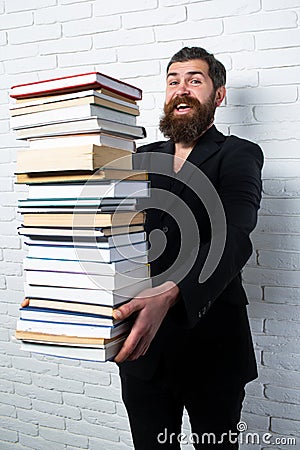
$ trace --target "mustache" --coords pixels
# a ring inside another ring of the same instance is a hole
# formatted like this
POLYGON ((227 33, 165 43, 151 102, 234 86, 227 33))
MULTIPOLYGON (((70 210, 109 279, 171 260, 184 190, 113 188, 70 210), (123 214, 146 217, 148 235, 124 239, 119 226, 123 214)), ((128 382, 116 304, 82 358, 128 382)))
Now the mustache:
POLYGON ((173 111, 175 109, 181 104, 183 103, 189 106, 190 107, 199 107, 200 104, 201 106, 201 102, 197 99, 193 97, 183 96, 177 96, 169 101, 166 105, 166 102, 164 106, 164 111, 166 114, 173 111))

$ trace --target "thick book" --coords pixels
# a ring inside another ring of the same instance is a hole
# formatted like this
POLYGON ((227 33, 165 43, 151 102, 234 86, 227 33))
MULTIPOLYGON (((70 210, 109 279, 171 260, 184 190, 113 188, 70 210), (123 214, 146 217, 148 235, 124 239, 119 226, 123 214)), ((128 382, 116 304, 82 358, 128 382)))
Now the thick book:
POLYGON ((147 264, 147 254, 134 260, 125 259, 125 260, 109 263, 105 263, 98 261, 87 261, 56 259, 38 258, 34 258, 26 256, 23 261, 23 270, 36 270, 58 272, 84 273, 91 274, 112 276, 118 273, 126 273, 136 268, 140 265, 147 264))
POLYGON ((129 151, 133 153, 136 151, 136 144, 134 140, 130 138, 112 135, 100 132, 93 133, 73 134, 38 138, 28 139, 29 147, 30 150, 38 150, 54 148, 66 148, 84 146, 91 144, 103 147, 120 149, 129 151))
POLYGON ((25 282, 31 285, 65 287, 100 290, 116 290, 135 283, 149 277, 149 268, 146 264, 124 273, 118 273, 111 275, 100 275, 85 273, 58 272, 52 271, 28 270, 25 271, 25 282))
POLYGON ((42 245, 27 245, 28 251, 28 256, 34 258, 40 258, 59 259, 85 261, 114 262, 129 259, 134 261, 143 256, 147 255, 148 249, 148 241, 116 247, 103 248, 95 246, 94 247, 88 246, 82 246, 76 245, 72 246, 42 245))
POLYGON ((31 101, 27 100, 27 102, 11 104, 9 108, 11 117, 39 112, 43 111, 87 104, 93 104, 113 109, 133 115, 139 115, 139 108, 137 104, 130 101, 124 97, 121 99, 93 90, 89 90, 87 91, 82 91, 77 93, 65 94, 58 96, 49 96, 41 98, 30 99, 31 101))
POLYGON ((124 343, 125 337, 113 341, 105 344, 98 344, 96 339, 93 341, 90 340, 86 345, 86 341, 82 342, 83 338, 77 338, 75 342, 61 343, 54 339, 51 342, 51 335, 47 336, 42 336, 38 340, 36 335, 34 340, 33 338, 26 340, 21 340, 21 350, 50 356, 79 360, 82 360, 98 362, 112 361, 124 343))
POLYGON ((23 224, 26 226, 47 226, 70 227, 109 227, 142 224, 145 222, 145 217, 143 212, 131 212, 123 211, 125 212, 99 213, 56 213, 46 213, 42 214, 30 213, 23 213, 23 224))
POLYGON ((112 236, 128 234, 129 233, 138 233, 144 231, 144 226, 142 225, 119 227, 95 228, 96 227, 88 228, 77 228, 39 227, 27 227, 22 225, 18 227, 18 234, 26 236, 49 237, 67 237, 76 240, 77 238, 102 239, 105 241, 112 236))
POLYGON ((108 326, 110 327, 115 325, 120 324, 125 321, 116 320, 112 317, 109 317, 97 314, 93 314, 77 312, 73 312, 53 309, 43 308, 38 308, 29 306, 19 308, 20 319, 35 321, 43 321, 63 323, 70 323, 94 325, 108 326))
POLYGON ((96 238, 98 237, 78 236, 77 237, 71 236, 28 236, 24 238, 23 242, 26 244, 36 245, 77 246, 83 246, 103 248, 120 247, 126 245, 130 245, 145 241, 146 239, 146 232, 139 232, 137 233, 131 233, 113 236, 102 237, 96 238))
POLYGON ((25 129, 31 127, 43 125, 64 123, 68 121, 78 120, 76 119, 94 118, 103 119, 131 126, 136 126, 136 116, 131 114, 126 113, 105 107, 93 104, 83 104, 85 105, 67 106, 64 108, 52 109, 33 113, 14 116, 10 118, 10 125, 13 130, 25 129))
POLYGON ((17 156, 17 164, 16 173, 27 173, 51 171, 65 171, 84 170, 93 171, 104 166, 112 168, 127 170, 132 170, 132 154, 126 150, 119 149, 106 146, 98 146, 94 144, 86 144, 86 145, 67 147, 61 147, 45 149, 41 149, 19 150, 17 156))
POLYGON ((53 183, 38 185, 31 185, 29 186, 27 199, 79 199, 97 198, 100 202, 100 198, 130 198, 149 197, 150 193, 150 186, 149 181, 129 181, 125 180, 101 182, 93 181, 85 183, 53 183))
POLYGON ((40 137, 73 134, 102 132, 118 136, 131 138, 134 139, 141 139, 146 137, 146 131, 144 127, 136 125, 129 125, 106 119, 100 119, 96 117, 88 117, 90 118, 80 119, 58 123, 53 123, 19 129, 15 131, 16 137, 17 139, 24 140, 40 137))
POLYGON ((140 100, 142 97, 142 90, 139 88, 107 75, 99 72, 92 72, 88 73, 78 74, 73 75, 50 79, 12 86, 10 90, 10 97, 17 99, 35 97, 42 95, 51 95, 59 93, 81 91, 85 89, 95 89, 104 88, 108 90, 135 100, 140 100))
POLYGON ((114 291, 102 290, 90 290, 88 289, 55 287, 43 286, 25 285, 24 290, 26 298, 30 298, 30 306, 54 309, 59 309, 105 315, 112 315, 112 308, 125 302, 136 296, 142 291, 152 287, 152 282, 150 278, 114 291))
MULTIPOLYGON (((130 322, 123 322, 118 325, 109 326, 101 325, 92 325, 80 323, 73 323, 55 322, 44 320, 34 320, 22 319, 18 318, 16 326, 16 337, 24 337, 26 332, 43 333, 54 335, 60 335, 63 343, 66 336, 85 338, 101 338, 110 339, 125 333, 130 329, 130 322)), ((44 316, 48 316, 46 312, 44 316)))
POLYGON ((35 184, 56 183, 79 182, 102 181, 121 180, 144 181, 148 180, 148 175, 147 171, 110 169, 106 168, 102 168, 95 171, 84 171, 44 172, 35 173, 17 174, 15 182, 17 184, 35 184))
POLYGON ((119 206, 136 206, 138 201, 136 198, 103 198, 99 197, 97 198, 69 198, 63 199, 57 198, 53 199, 49 198, 44 200, 45 199, 22 199, 18 200, 18 207, 24 211, 28 210, 32 208, 39 208, 58 209, 62 207, 65 208, 81 208, 86 207, 88 208, 99 207, 99 210, 102 206, 116 208, 119 206))

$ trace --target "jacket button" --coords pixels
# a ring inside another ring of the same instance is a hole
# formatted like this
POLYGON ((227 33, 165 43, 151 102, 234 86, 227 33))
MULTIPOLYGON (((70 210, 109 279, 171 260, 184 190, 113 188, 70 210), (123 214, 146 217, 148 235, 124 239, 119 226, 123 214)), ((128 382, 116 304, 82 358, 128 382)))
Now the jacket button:
POLYGON ((164 226, 162 229, 162 231, 166 234, 168 231, 169 230, 168 226, 164 226))

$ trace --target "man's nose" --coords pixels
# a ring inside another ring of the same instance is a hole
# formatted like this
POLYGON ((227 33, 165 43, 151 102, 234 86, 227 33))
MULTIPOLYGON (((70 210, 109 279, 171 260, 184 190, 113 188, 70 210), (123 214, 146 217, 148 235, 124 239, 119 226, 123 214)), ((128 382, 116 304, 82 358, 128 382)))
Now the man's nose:
POLYGON ((178 84, 176 94, 180 96, 186 95, 190 95, 190 90, 188 85, 186 81, 183 81, 178 84))

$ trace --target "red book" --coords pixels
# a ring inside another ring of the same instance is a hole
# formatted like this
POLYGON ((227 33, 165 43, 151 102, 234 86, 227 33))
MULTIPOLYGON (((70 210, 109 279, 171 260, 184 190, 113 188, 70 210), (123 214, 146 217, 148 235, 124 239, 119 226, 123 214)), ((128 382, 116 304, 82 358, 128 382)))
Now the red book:
POLYGON ((49 95, 80 91, 90 89, 99 89, 103 88, 122 96, 135 100, 141 100, 142 96, 142 91, 141 89, 119 80, 98 72, 91 72, 89 73, 79 74, 52 79, 45 80, 12 86, 10 90, 10 97, 17 99, 36 97, 43 95, 49 95))

